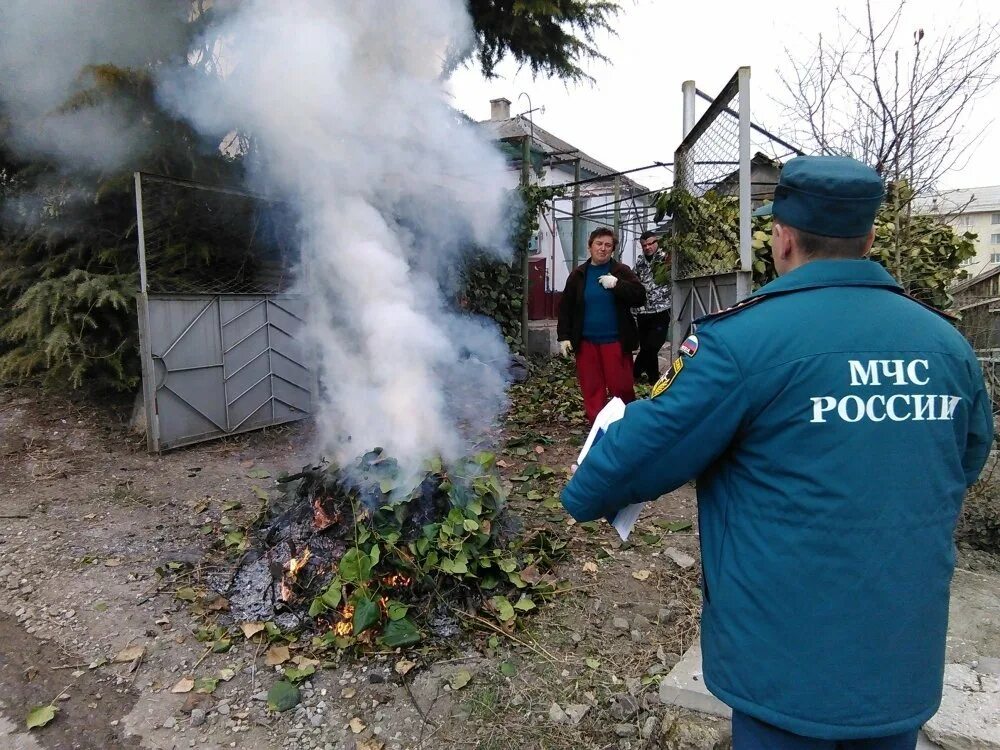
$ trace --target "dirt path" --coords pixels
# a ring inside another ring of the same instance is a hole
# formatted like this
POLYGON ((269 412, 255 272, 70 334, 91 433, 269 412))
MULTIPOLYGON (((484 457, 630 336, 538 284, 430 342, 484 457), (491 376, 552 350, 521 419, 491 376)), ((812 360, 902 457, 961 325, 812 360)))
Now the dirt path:
POLYGON ((304 684, 300 707, 279 716, 265 708, 263 693, 276 680, 275 668, 264 664, 259 645, 238 641, 226 653, 213 653, 202 636, 212 614, 177 598, 176 571, 203 584, 227 575, 225 564, 212 569, 203 562, 225 561, 224 531, 249 522, 259 506, 258 490, 280 471, 296 471, 308 462, 308 425, 197 446, 156 457, 145 454, 143 440, 128 435, 112 411, 60 400, 33 391, 0 389, 0 613, 0 744, 15 736, 27 748, 281 748, 388 748, 449 747, 644 748, 659 726, 656 682, 696 634, 698 574, 693 492, 681 490, 650 507, 630 543, 623 545, 605 523, 573 527, 554 501, 581 435, 554 413, 551 428, 499 454, 515 508, 528 529, 544 528, 568 543, 569 554, 557 570, 566 591, 530 618, 514 642, 487 630, 463 633, 444 647, 410 653, 418 665, 404 680, 392 669, 398 655, 378 654, 356 662, 331 662, 304 684), (24 719, 31 706, 50 701, 67 685, 69 695, 52 724, 24 735, 24 719), (210 695, 171 692, 184 676, 219 680, 210 695), (129 646, 143 650, 140 660, 118 663, 113 659, 129 646), (458 691, 449 687, 456 673, 466 671, 472 680, 458 691))

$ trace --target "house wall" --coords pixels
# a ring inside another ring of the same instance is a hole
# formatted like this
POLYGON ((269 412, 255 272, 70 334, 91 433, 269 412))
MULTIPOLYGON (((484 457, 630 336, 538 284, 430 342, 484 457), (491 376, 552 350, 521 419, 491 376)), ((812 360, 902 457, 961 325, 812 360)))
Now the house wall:
POLYGON ((969 211, 947 222, 959 233, 972 232, 978 235, 975 241, 976 247, 976 256, 963 264, 963 269, 973 276, 1000 265, 1000 207, 992 211, 969 211))

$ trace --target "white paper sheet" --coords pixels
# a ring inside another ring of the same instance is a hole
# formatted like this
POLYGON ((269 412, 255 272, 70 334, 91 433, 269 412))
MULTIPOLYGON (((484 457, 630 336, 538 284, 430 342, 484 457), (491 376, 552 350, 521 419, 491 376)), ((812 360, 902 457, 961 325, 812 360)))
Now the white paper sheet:
MULTIPOLYGON (((594 424, 579 454, 577 461, 577 465, 581 465, 587 454, 596 442, 601 439, 610 425, 624 416, 625 410, 625 403, 617 397, 610 400, 596 417, 594 424)), ((627 506, 618 512, 611 523, 622 540, 626 541, 637 520, 644 503, 635 503, 627 506)))

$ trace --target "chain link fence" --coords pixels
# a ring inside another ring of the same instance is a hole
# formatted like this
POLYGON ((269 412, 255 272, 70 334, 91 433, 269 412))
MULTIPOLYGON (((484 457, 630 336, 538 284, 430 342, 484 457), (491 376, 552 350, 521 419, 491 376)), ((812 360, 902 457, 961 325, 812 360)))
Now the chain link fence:
POLYGON ((681 280, 745 270, 741 263, 741 231, 743 222, 749 228, 749 142, 748 69, 741 69, 709 106, 706 112, 693 127, 675 153, 674 201, 681 203, 687 195, 699 199, 684 204, 683 219, 673 230, 685 233, 685 241, 679 244, 681 250, 675 258, 676 278, 681 280), (745 187, 747 195, 740 194, 745 187))
POLYGON ((143 292, 154 294, 268 294, 288 290, 292 279, 292 262, 296 257, 294 222, 286 205, 252 193, 140 173, 136 177, 137 206, 140 225, 140 280, 143 292))

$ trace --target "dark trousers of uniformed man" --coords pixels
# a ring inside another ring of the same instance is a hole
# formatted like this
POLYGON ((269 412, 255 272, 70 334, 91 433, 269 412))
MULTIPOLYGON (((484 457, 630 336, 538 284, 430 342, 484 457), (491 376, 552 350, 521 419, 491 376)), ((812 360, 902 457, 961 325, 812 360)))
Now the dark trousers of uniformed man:
POLYGON ((637 383, 644 374, 650 384, 654 383, 660 378, 659 353, 665 342, 668 334, 670 322, 670 309, 656 313, 636 315, 637 326, 640 346, 633 368, 633 378, 637 383))

